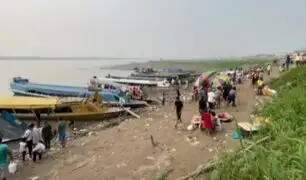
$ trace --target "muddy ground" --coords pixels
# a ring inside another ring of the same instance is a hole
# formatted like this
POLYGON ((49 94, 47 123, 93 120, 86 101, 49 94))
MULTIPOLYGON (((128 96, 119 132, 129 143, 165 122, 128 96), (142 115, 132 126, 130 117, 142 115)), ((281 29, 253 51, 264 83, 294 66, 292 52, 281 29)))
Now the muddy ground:
MULTIPOLYGON (((182 118, 184 123, 176 129, 174 127, 176 118, 172 102, 164 106, 154 109, 153 108, 139 119, 134 119, 130 118, 117 126, 103 130, 92 130, 92 133, 86 132, 84 137, 77 138, 69 141, 66 149, 60 149, 56 147, 39 163, 35 164, 31 167, 26 167, 9 179, 22 180, 30 179, 36 176, 44 180, 79 180, 83 179, 92 180, 104 179, 115 180, 145 179, 149 180, 156 179, 157 174, 166 169, 172 169, 168 179, 175 179, 196 169, 199 165, 204 163, 215 157, 218 152, 223 151, 232 151, 236 146, 239 143, 231 137, 235 126, 234 122, 223 124, 223 132, 210 136, 199 130, 191 131, 185 130, 193 116, 198 114, 198 107, 197 103, 190 102, 185 102, 182 118), (157 144, 154 148, 151 143, 151 135, 157 144)), ((228 112, 234 116, 238 121, 248 121, 251 112, 256 101, 256 97, 248 79, 243 85, 237 85, 238 90, 237 107, 230 107, 228 108, 223 105, 217 112, 228 112)), ((271 76, 265 78, 268 79, 278 76, 278 72, 273 72, 271 76)), ((175 92, 170 92, 172 97, 175 92)))

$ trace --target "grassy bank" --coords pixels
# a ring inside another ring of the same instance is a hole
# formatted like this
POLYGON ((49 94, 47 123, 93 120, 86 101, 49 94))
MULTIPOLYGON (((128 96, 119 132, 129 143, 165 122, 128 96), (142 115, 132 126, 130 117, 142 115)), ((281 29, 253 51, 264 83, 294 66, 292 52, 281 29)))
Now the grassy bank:
POLYGON ((176 66, 179 67, 191 67, 189 68, 195 67, 199 69, 207 71, 207 70, 211 70, 229 68, 233 68, 242 66, 259 65, 269 62, 268 60, 264 59, 256 59, 236 60, 232 60, 228 59, 230 60, 168 60, 156 61, 150 62, 153 66, 166 67, 176 66))
POLYGON ((135 67, 144 67, 151 66, 152 68, 156 68, 158 69, 168 67, 176 67, 183 68, 189 70, 207 71, 212 70, 230 68, 240 67, 242 66, 259 65, 264 64, 269 62, 273 62, 271 60, 263 59, 253 59, 237 60, 233 59, 223 60, 195 60, 192 59, 188 60, 170 60, 152 61, 144 63, 134 63, 122 65, 117 65, 111 68, 113 68, 125 70, 131 70, 135 67))
POLYGON ((262 113, 263 116, 271 118, 272 122, 261 129, 253 138, 255 141, 264 137, 268 136, 271 138, 267 142, 256 146, 250 150, 243 153, 244 154, 231 153, 220 156, 219 163, 215 170, 211 173, 211 180, 234 180, 238 179, 245 180, 270 180, 274 179, 289 180, 299 180, 306 179, 306 90, 306 68, 297 68, 287 73, 283 74, 280 78, 273 81, 271 85, 278 90, 278 97, 269 103, 265 104, 262 113))

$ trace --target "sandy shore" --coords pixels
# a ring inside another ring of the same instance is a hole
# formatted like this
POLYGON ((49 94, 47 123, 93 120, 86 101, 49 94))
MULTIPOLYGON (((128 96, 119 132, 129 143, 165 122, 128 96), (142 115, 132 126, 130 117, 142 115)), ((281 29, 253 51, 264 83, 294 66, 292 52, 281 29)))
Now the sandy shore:
MULTIPOLYGON (((238 142, 232 138, 232 133, 235 128, 234 123, 229 123, 223 124, 223 131, 212 136, 209 136, 199 130, 193 131, 187 131, 186 128, 189 124, 193 116, 198 114, 198 107, 197 103, 193 103, 185 102, 183 113, 183 124, 176 129, 174 128, 175 120, 175 113, 173 107, 173 98, 175 95, 175 91, 167 91, 169 97, 166 105, 159 107, 152 107, 138 119, 129 118, 116 126, 102 130, 92 128, 88 127, 85 136, 70 140, 66 149, 60 150, 57 145, 51 153, 45 157, 41 163, 34 165, 34 168, 23 168, 23 170, 10 179, 23 180, 37 175, 40 179, 49 180, 62 179, 69 180, 88 179, 86 180, 109 179, 156 179, 157 174, 161 173, 164 169, 169 169, 173 170, 170 174, 168 179, 174 179, 194 170, 200 165, 214 158, 219 152, 226 151, 232 151, 237 146, 238 142), (153 148, 150 138, 152 135, 157 145, 153 148), (90 135, 87 132, 89 131, 95 132, 90 135)), ((239 121, 247 121, 256 101, 256 96, 250 86, 250 82, 246 81, 243 85, 237 85, 238 91, 237 104, 237 108, 231 107, 227 108, 223 105, 217 112, 227 112, 231 114, 239 121)), ((279 76, 277 72, 273 72, 269 79, 279 76)), ((94 127, 103 126, 105 125, 95 125, 94 127)), ((190 94, 190 90, 185 93, 190 94)))

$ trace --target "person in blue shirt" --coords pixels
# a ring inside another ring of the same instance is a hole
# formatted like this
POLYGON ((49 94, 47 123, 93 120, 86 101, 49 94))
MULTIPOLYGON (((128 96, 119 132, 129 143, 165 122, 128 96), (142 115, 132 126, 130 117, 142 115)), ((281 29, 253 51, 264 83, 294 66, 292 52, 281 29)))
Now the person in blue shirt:
POLYGON ((66 132, 67 128, 66 125, 66 121, 61 118, 60 119, 58 126, 59 140, 62 147, 63 148, 65 148, 66 144, 66 132))
POLYGON ((2 137, 0 137, 0 179, 2 180, 6 180, 5 171, 6 167, 7 169, 8 161, 8 156, 11 160, 12 158, 12 153, 9 149, 7 144, 3 144, 2 141, 2 137))

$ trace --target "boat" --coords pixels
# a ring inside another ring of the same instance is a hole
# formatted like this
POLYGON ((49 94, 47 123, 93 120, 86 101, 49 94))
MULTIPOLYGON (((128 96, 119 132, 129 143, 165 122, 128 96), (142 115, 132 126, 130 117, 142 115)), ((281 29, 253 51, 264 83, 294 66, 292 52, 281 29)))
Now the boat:
POLYGON ((11 118, 12 117, 14 117, 10 114, 12 113, 2 112, 0 118, 0 133, 2 138, 2 142, 6 143, 20 140, 23 137, 26 126, 21 126, 22 123, 16 120, 11 118))
POLYGON ((98 78, 98 81, 102 83, 106 82, 111 83, 113 82, 121 84, 134 85, 144 86, 155 87, 170 87, 170 83, 169 85, 168 81, 157 81, 147 80, 129 79, 123 79, 109 78, 105 78, 101 77, 103 78, 98 78))
POLYGON ((145 80, 158 81, 162 81, 165 79, 154 77, 143 77, 133 76, 129 76, 125 77, 117 76, 107 75, 109 76, 105 76, 105 78, 120 79, 126 79, 141 80, 145 80))
MULTIPOLYGON (((13 79, 13 82, 10 84, 12 92, 17 96, 22 96, 43 97, 47 98, 54 97, 63 97, 72 98, 74 97, 82 99, 86 98, 93 95, 97 90, 97 88, 87 87, 89 88, 81 87, 69 86, 55 85, 45 84, 31 83, 27 81, 29 80, 22 78, 18 77, 13 79)), ((128 101, 123 90, 119 84, 111 83, 113 84, 107 84, 99 85, 98 93, 103 97, 104 104, 107 104, 112 107, 117 107, 121 106, 125 107, 136 108, 146 107, 148 104, 144 101, 135 101, 130 100, 128 101), (124 104, 120 103, 120 98, 124 99, 124 104), (105 91, 101 91, 104 87, 105 91), (113 90, 107 90, 111 88, 113 90)))
POLYGON ((22 121, 30 121, 37 120, 39 115, 39 120, 56 121, 63 117, 64 120, 77 121, 91 121, 104 120, 109 118, 116 117, 126 112, 125 108, 112 108, 105 105, 101 105, 103 97, 96 93, 94 95, 88 98, 81 102, 63 102, 60 98, 56 97, 49 98, 29 97, 16 96, 0 98, 0 111, 5 111, 11 113, 13 113, 16 118, 22 121))
POLYGON ((11 91, 16 95, 27 96, 41 96, 45 95, 47 96, 70 97, 88 97, 92 95, 96 92, 97 92, 107 101, 112 101, 116 99, 116 96, 120 96, 124 94, 124 93, 120 87, 116 85, 111 84, 107 84, 104 86, 100 86, 100 88, 96 89, 89 87, 67 86, 61 85, 43 84, 30 82, 28 79, 20 77, 14 77, 12 82, 10 84, 11 91))

